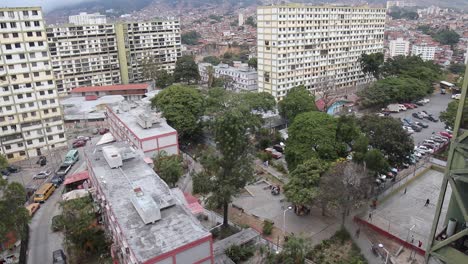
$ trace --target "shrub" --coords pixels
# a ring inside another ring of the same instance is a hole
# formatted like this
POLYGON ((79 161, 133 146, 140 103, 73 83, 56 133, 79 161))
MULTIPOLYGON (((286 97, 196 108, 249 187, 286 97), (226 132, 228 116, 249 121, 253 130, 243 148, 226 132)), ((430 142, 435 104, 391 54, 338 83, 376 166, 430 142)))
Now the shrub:
POLYGON ((350 238, 351 238, 349 233, 348 232, 345 228, 341 228, 340 230, 335 233, 334 237, 340 241, 342 245, 345 241, 350 240, 350 238))
POLYGON ((285 174, 287 174, 287 170, 285 169, 284 165, 280 163, 275 162, 271 164, 273 165, 272 166, 279 172, 285 174))
POLYGON ((247 260, 254 255, 255 249, 253 246, 248 246, 244 245, 242 246, 236 245, 234 245, 226 249, 225 253, 230 259, 236 263, 247 260))
POLYGON ((264 152, 262 151, 258 153, 258 158, 264 162, 268 160, 269 162, 272 158, 272 157, 270 153, 264 152))
POLYGON ((263 224, 263 228, 262 231, 263 235, 267 235, 267 236, 272 234, 272 230, 273 230, 274 223, 268 220, 264 220, 263 224))

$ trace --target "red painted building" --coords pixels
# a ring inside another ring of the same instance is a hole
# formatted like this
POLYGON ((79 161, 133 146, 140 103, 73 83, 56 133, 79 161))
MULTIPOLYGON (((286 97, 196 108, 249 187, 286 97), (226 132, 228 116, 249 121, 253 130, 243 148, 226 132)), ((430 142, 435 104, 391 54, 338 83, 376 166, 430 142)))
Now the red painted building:
POLYGON ((123 85, 101 86, 77 87, 71 91, 72 96, 96 96, 98 97, 108 95, 120 95, 124 96, 126 100, 138 100, 143 98, 147 92, 148 92, 154 89, 150 83, 142 83, 140 84, 127 84, 123 85))

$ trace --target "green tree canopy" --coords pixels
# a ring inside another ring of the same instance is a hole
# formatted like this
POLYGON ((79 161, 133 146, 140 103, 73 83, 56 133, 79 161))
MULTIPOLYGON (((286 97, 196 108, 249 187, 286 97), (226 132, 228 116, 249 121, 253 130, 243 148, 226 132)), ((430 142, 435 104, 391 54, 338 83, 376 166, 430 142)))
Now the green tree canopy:
POLYGON ((364 161, 366 165, 366 168, 371 171, 375 174, 379 173, 384 172, 388 169, 389 166, 387 161, 379 149, 372 149, 368 151, 367 151, 364 157, 364 161))
POLYGON ((463 74, 465 71, 465 66, 466 68, 465 64, 455 63, 456 64, 451 64, 448 68, 449 71, 455 74, 463 74))
MULTIPOLYGON (((445 124, 454 128, 455 121, 459 105, 459 100, 457 100, 449 103, 445 111, 441 112, 440 115, 440 120, 444 122, 445 124)), ((461 127, 463 128, 468 127, 468 99, 466 99, 465 102, 465 106, 463 110, 462 117, 462 122, 460 126, 461 127)))
POLYGON ((257 58, 254 57, 254 58, 249 59, 248 62, 248 66, 256 70, 257 70, 257 66, 258 62, 257 63, 257 58))
POLYGON ((359 120, 353 115, 342 115, 338 117, 337 123, 337 127, 336 138, 338 142, 342 142, 347 144, 352 147, 354 141, 360 136, 361 132, 358 123, 359 120))
POLYGON ((312 158, 301 164, 295 168, 291 173, 289 177, 289 181, 284 188, 285 192, 284 193, 288 200, 289 201, 296 205, 310 205, 319 192, 319 184, 321 175, 328 170, 329 164, 317 158, 312 158))
POLYGON ((173 84, 174 80, 173 75, 169 73, 165 70, 157 70, 155 74, 156 82, 156 86, 158 87, 165 88, 173 84))
POLYGON ((187 82, 188 85, 192 82, 197 83, 200 79, 199 71, 198 70, 198 66, 195 62, 193 57, 185 55, 178 59, 176 63, 176 67, 174 71, 174 80, 177 82, 187 82))
POLYGON ((27 235, 26 232, 27 231, 26 226, 29 222, 30 218, 27 209, 23 206, 26 201, 26 192, 24 188, 21 184, 15 182, 9 183, 7 181, 0 178, 0 213, 1 217, 0 226, 0 242, 5 242, 6 236, 9 232, 15 232, 19 238, 23 238, 27 235))
POLYGON ((379 117, 375 115, 366 115, 361 118, 359 123, 362 131, 366 134, 369 139, 370 146, 381 151, 388 161, 392 166, 399 165, 403 163, 408 162, 408 158, 414 149, 414 144, 410 135, 404 131, 399 121, 391 117, 379 117))
POLYGON ((315 104, 315 97, 302 85, 293 88, 289 90, 287 94, 278 104, 279 111, 280 115, 284 118, 289 122, 292 123, 294 119, 297 115, 301 113, 313 111, 317 111, 317 108, 315 104))
POLYGON ((190 45, 194 45, 198 44, 198 41, 201 36, 197 31, 188 31, 190 32, 182 33, 181 36, 181 40, 182 44, 190 45))
POLYGON ((180 85, 173 85, 158 93, 152 100, 152 107, 157 109, 162 112, 163 116, 166 118, 168 123, 177 130, 179 137, 183 138, 191 136, 195 131, 196 132, 200 125, 199 121, 204 111, 203 98, 199 91, 191 87, 180 85))
POLYGON ((257 25, 254 20, 253 16, 250 16, 246 19, 245 24, 249 25, 253 27, 257 27, 257 25))
POLYGON ((214 56, 207 56, 203 58, 203 62, 205 62, 209 63, 213 65, 218 65, 221 61, 218 57, 214 56))
POLYGON ((242 98, 243 103, 247 105, 248 108, 257 111, 266 112, 274 109, 276 105, 276 102, 274 98, 270 93, 264 92, 256 93, 258 92, 245 92, 247 93, 243 93, 239 96, 242 98))
POLYGON ((437 31, 433 36, 434 39, 444 45, 450 45, 452 46, 458 43, 460 39, 460 35, 454 31, 452 30, 443 29, 438 31, 437 31))
POLYGON ((5 169, 8 165, 8 161, 4 155, 0 153, 0 169, 5 169))
POLYGON ((392 18, 396 19, 400 19, 417 20, 419 17, 418 13, 412 10, 410 10, 398 7, 392 7, 390 10, 389 14, 392 18))
POLYGON ((297 166, 314 157, 329 161, 335 160, 338 157, 337 152, 336 136, 337 120, 328 114, 320 112, 307 112, 298 115, 288 129, 288 138, 285 151, 287 164, 290 171, 294 171, 297 166))
POLYGON ((406 76, 415 78, 425 82, 429 85, 441 78, 442 70, 441 72, 440 66, 431 61, 424 61, 421 57, 417 56, 398 56, 388 59, 383 65, 381 70, 383 77, 391 77, 406 76))
POLYGON ((357 94, 360 96, 360 104, 365 107, 385 107, 391 103, 406 102, 420 99, 432 92, 432 86, 429 86, 425 83, 415 78, 409 77, 389 77, 378 81, 369 87, 362 90, 357 94))
POLYGON ((289 237, 285 244, 283 246, 283 250, 276 258, 274 263, 295 264, 304 264, 306 256, 310 249, 310 244, 307 239, 295 235, 289 237))
POLYGON ((384 54, 379 52, 379 53, 366 54, 366 53, 361 54, 360 60, 359 60, 362 70, 365 74, 371 74, 374 78, 379 79, 380 79, 381 75, 381 66, 383 65, 384 61, 384 54))
POLYGON ((168 156, 166 152, 163 151, 155 155, 154 159, 154 169, 157 174, 171 187, 175 187, 175 186, 179 179, 183 174, 182 159, 180 156, 174 155, 168 156))

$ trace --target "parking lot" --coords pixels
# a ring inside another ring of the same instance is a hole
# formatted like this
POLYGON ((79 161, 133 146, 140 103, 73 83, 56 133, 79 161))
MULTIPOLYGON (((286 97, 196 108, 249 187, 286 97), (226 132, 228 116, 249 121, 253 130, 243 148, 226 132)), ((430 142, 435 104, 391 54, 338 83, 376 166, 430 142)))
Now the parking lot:
POLYGON ((432 122, 426 119, 420 120, 413 117, 411 113, 419 112, 423 110, 436 117, 439 118, 440 112, 444 111, 447 107, 448 103, 452 101, 451 94, 447 94, 443 95, 436 93, 430 97, 426 97, 431 101, 423 106, 417 106, 419 107, 414 109, 410 109, 397 113, 393 113, 389 115, 395 118, 408 118, 414 121, 424 122, 430 126, 421 130, 423 131, 413 133, 412 136, 414 140, 415 145, 417 145, 426 139, 430 138, 433 132, 445 131, 445 125, 442 121, 436 122, 432 122))

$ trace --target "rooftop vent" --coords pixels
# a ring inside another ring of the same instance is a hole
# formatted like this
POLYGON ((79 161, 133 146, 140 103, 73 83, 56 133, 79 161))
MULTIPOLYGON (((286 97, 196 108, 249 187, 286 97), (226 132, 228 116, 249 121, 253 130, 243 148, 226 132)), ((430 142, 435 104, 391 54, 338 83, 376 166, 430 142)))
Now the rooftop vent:
POLYGON ((154 123, 155 124, 159 124, 161 121, 161 119, 160 114, 152 113, 142 113, 137 116, 137 122, 142 128, 147 129, 152 127, 154 123))
POLYGON ((137 211, 139 215, 145 224, 150 224, 155 222, 161 219, 161 214, 160 209, 158 205, 151 196, 145 194, 139 186, 133 189, 134 194, 131 199, 133 205, 137 211))
POLYGON ((112 168, 117 168, 122 166, 122 158, 120 152, 116 147, 112 146, 106 146, 102 148, 104 157, 111 169, 112 168))
POLYGON ((120 154, 123 161, 125 161, 136 157, 137 155, 135 149, 132 147, 125 147, 120 149, 120 154))

